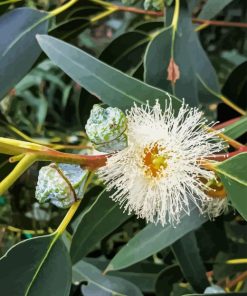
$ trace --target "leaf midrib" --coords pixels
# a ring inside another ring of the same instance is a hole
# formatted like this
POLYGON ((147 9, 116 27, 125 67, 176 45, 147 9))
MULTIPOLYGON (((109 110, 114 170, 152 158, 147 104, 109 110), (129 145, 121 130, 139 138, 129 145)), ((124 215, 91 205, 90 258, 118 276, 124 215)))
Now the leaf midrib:
MULTIPOLYGON (((128 95, 124 92, 118 89, 104 80, 100 77, 94 74, 93 72, 89 71, 88 70, 88 69, 80 64, 77 63, 71 58, 66 55, 65 55, 60 51, 54 47, 48 42, 44 39, 43 40, 44 44, 45 43, 51 48, 61 56, 68 60, 70 62, 77 67, 85 71, 90 73, 95 79, 100 81, 103 84, 121 94, 125 96, 126 96, 134 101, 135 101, 140 104, 143 104, 144 102, 132 96, 128 95)), ((81 53, 81 51, 76 48, 77 47, 70 46, 75 50, 81 53)), ((118 72, 119 71, 113 68, 114 70, 118 72)), ((91 59, 94 58, 89 55, 91 59)), ((63 68, 60 66, 56 63, 59 66, 57 67, 63 68)), ((85 55, 86 55, 86 53, 82 53, 85 55)), ((109 68, 111 68, 110 65, 109 68)), ((125 74, 123 73, 122 73, 123 75, 125 74)))
MULTIPOLYGON (((152 236, 152 241, 149 240, 148 244, 152 243, 150 242, 153 241, 154 241, 158 238, 156 237, 162 236, 165 231, 170 228, 171 228, 171 225, 168 225, 168 227, 164 228, 162 231, 157 233, 152 236)), ((128 266, 130 265, 123 265, 119 268, 115 269, 114 264, 114 257, 111 262, 109 264, 107 268, 108 271, 112 271, 122 269, 128 266)), ((145 250, 146 245, 147 244, 143 245, 138 248, 138 252, 140 252, 140 249, 143 247, 145 250)), ((195 206, 191 209, 191 213, 195 211, 198 208, 195 206)), ((181 215, 181 220, 188 214, 184 213, 185 214, 181 215)), ((126 257, 132 256, 133 251, 130 255, 129 253, 128 256, 126 257)), ((121 253, 122 250, 120 250, 120 251, 116 256, 120 253, 121 253)), ((129 247, 129 243, 127 246, 129 247)), ((143 259, 146 257, 142 258, 143 259)), ((128 253, 130 252, 126 252, 128 253)), ((138 261, 140 261, 139 259, 138 261)))
POLYGON ((215 171, 225 176, 234 181, 236 181, 236 182, 245 186, 247 186, 247 182, 243 181, 237 177, 234 176, 221 169, 217 166, 215 166, 215 171))
POLYGON ((5 50, 2 55, 1 57, 2 59, 20 39, 24 36, 31 31, 40 24, 48 19, 49 15, 47 13, 47 15, 41 18, 31 26, 29 27, 16 37, 9 45, 5 50))

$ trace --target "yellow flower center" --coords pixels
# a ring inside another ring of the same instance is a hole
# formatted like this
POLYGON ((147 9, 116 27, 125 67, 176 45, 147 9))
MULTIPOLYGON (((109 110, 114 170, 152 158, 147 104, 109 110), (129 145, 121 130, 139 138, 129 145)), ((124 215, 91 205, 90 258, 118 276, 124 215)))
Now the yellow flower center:
POLYGON ((149 176, 155 177, 160 176, 162 171, 167 168, 167 158, 165 154, 160 154, 160 151, 158 146, 156 143, 151 149, 148 147, 144 149, 143 163, 144 163, 146 169, 145 173, 149 176))

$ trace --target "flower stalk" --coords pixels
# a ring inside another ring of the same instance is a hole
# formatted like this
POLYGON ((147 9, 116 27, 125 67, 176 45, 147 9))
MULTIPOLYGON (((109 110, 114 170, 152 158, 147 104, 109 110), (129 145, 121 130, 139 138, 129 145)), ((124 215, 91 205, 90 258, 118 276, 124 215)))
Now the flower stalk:
POLYGON ((47 161, 72 164, 77 164, 87 168, 92 171, 93 170, 104 165, 106 161, 106 155, 97 155, 95 156, 81 155, 69 153, 65 153, 51 149, 45 146, 40 145, 28 142, 15 140, 6 138, 0 138, 0 153, 10 155, 12 155, 9 160, 10 163, 18 162, 14 169, 11 172, 11 173, 0 182, 0 194, 3 194, 29 167, 37 161, 47 161))

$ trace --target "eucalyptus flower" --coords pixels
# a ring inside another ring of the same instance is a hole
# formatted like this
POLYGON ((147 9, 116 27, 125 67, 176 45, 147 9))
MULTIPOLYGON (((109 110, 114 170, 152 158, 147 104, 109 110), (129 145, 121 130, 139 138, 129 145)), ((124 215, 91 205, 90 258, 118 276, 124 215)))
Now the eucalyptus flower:
POLYGON ((128 128, 126 132, 128 139, 128 147, 110 156, 107 161, 106 165, 98 170, 98 174, 106 184, 107 190, 114 190, 111 198, 120 204, 129 214, 133 212, 140 218, 144 218, 149 222, 165 224, 170 223, 174 225, 180 222, 182 212, 190 215, 190 206, 192 202, 197 206, 201 213, 214 217, 218 215, 225 209, 226 199, 212 198, 206 193, 211 189, 206 185, 207 181, 216 178, 213 172, 204 168, 201 164, 208 157, 222 150, 226 146, 217 135, 220 131, 209 131, 205 126, 207 121, 203 118, 202 113, 196 108, 189 108, 187 104, 182 105, 176 117, 170 101, 163 112, 158 100, 152 108, 148 103, 140 107, 135 105, 127 112, 128 128))

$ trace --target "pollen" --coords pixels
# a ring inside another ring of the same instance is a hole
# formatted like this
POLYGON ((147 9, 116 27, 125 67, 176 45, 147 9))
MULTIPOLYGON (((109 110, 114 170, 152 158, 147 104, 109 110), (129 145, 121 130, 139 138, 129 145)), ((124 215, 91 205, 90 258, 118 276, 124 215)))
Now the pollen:
POLYGON ((163 172, 167 167, 167 157, 164 152, 164 149, 159 148, 157 144, 155 144, 152 148, 148 147, 144 149, 143 163, 145 167, 145 172, 147 176, 156 177, 157 177, 161 176, 163 172))

